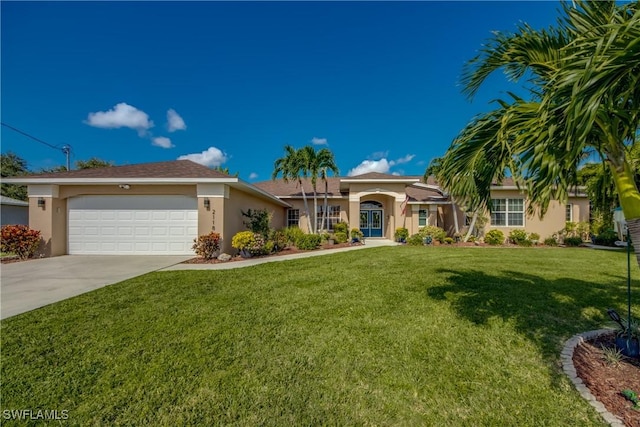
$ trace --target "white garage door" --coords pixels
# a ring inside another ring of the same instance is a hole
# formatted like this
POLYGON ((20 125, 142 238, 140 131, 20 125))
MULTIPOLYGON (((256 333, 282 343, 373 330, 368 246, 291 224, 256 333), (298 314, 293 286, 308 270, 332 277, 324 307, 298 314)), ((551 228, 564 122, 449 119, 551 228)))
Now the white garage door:
POLYGON ((68 199, 68 254, 169 254, 173 255, 192 254, 193 239, 197 236, 197 199, 193 197, 179 196, 81 196, 68 199))

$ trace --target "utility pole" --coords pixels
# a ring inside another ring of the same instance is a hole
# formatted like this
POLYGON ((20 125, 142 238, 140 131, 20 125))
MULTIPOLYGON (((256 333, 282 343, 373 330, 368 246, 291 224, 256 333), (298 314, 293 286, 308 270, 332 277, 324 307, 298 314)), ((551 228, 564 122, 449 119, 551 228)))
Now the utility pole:
POLYGON ((66 165, 67 171, 70 171, 71 170, 70 165, 70 158, 71 146, 69 145, 65 145, 61 148, 62 152, 66 155, 66 165))

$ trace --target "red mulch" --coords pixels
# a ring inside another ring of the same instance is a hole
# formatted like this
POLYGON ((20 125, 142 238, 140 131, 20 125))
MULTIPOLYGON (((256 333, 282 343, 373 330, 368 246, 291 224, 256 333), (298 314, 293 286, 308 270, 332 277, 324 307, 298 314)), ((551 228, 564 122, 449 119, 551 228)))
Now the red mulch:
POLYGON ((612 333, 586 342, 576 347, 573 358, 573 362, 578 375, 583 381, 595 398, 599 401, 613 414, 622 419, 626 426, 633 427, 640 427, 640 410, 633 409, 633 404, 620 393, 624 390, 629 389, 640 395, 640 359, 632 359, 624 357, 617 366, 610 364, 604 360, 602 346, 613 349, 615 337, 612 333))

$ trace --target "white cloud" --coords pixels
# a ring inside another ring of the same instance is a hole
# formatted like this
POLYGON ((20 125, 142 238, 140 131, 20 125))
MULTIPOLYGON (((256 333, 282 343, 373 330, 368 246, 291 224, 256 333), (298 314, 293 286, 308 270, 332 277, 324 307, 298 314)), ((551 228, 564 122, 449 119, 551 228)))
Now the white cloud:
POLYGON ((378 160, 365 160, 355 167, 348 172, 348 176, 354 176, 372 172, 388 173, 391 165, 389 163, 385 158, 378 160))
POLYGON ((169 109, 167 112, 167 127, 169 132, 174 132, 178 130, 186 130, 187 127, 183 119, 175 110, 169 109))
POLYGON ((326 138, 321 138, 314 137, 311 141, 313 145, 328 145, 328 142, 326 138))
POLYGON ((200 153, 197 153, 182 155, 178 157, 178 160, 190 160, 205 166, 212 167, 216 167, 221 165, 227 161, 227 156, 222 151, 215 147, 209 147, 208 149, 200 153))
POLYGON ((249 175, 249 179, 254 179, 258 178, 259 175, 257 173, 253 172, 249 175))
POLYGON ((152 145, 161 147, 166 149, 171 148, 175 147, 174 146, 169 138, 163 137, 157 137, 152 139, 152 145))
POLYGON ((371 154, 369 157, 370 160, 377 160, 386 159, 388 156, 389 151, 379 151, 371 154))
POLYGON ((118 128, 125 127, 137 130, 140 136, 144 136, 147 130, 155 125, 149 120, 149 116, 144 112, 134 107, 123 102, 116 105, 110 110, 106 111, 101 111, 93 113, 89 113, 86 123, 91 126, 101 128, 118 128))
POLYGON ((416 156, 412 154, 408 154, 408 155, 394 161, 389 162, 392 166, 398 164, 402 164, 410 162, 410 161, 416 156))

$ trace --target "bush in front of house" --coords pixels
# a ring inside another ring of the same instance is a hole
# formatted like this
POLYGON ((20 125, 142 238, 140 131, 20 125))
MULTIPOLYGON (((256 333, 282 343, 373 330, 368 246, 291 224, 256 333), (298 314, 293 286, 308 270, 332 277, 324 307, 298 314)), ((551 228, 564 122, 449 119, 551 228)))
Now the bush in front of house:
POLYGON ((544 245, 547 246, 558 246, 558 242, 556 238, 554 237, 549 237, 544 240, 544 245))
POLYGON ((33 257, 39 246, 41 239, 41 235, 40 231, 31 229, 25 225, 6 225, 1 227, 1 238, 0 251, 7 253, 13 253, 23 260, 33 257))
POLYGON ((575 247, 580 246, 583 242, 581 237, 576 236, 574 237, 565 237, 564 240, 564 245, 567 246, 575 247))
POLYGON ((265 241, 263 236, 259 233, 254 233, 250 231, 242 231, 233 236, 232 241, 232 247, 233 247, 241 251, 246 251, 253 255, 265 254, 265 241))
POLYGON ((303 250, 311 250, 315 249, 320 245, 321 241, 321 236, 316 234, 304 234, 300 236, 296 242, 296 248, 303 250))
POLYGON ((515 229, 510 231, 509 236, 509 241, 514 244, 521 246, 531 246, 531 242, 528 240, 526 231, 521 229, 515 229))
POLYGON ((348 241, 348 237, 346 233, 344 232, 335 232, 334 234, 334 238, 335 242, 339 244, 341 243, 345 243, 348 241))
POLYGON ((363 239, 364 235, 358 228, 353 228, 350 233, 351 238, 359 241, 363 239))
POLYGON ((452 244, 454 241, 454 239, 450 237, 445 237, 444 239, 444 243, 448 244, 452 244))
POLYGON ((504 233, 500 230, 495 229, 488 232, 487 232, 484 239, 485 243, 489 244, 490 245, 501 245, 504 243, 505 239, 504 233))
POLYGON ((275 230, 270 233, 269 240, 271 242, 273 242, 273 252, 277 252, 281 251, 287 247, 289 241, 287 236, 284 230, 275 230))
POLYGON ((447 237, 444 229, 436 226, 424 226, 418 233, 423 237, 431 237, 435 241, 442 243, 444 243, 444 239, 447 237))
POLYGON ((299 227, 295 226, 291 226, 287 227, 282 230, 286 238, 289 245, 295 245, 295 243, 300 236, 304 235, 304 233, 299 227))
POLYGON ((345 222, 344 222, 341 221, 334 224, 333 229, 334 233, 345 233, 348 237, 348 224, 345 222))
POLYGON ((192 248, 198 256, 200 256, 208 260, 216 257, 220 249, 220 245, 222 240, 220 234, 215 232, 211 232, 211 233, 204 235, 199 236, 197 239, 194 239, 194 244, 192 248))
POLYGON ((403 227, 399 227, 395 229, 394 237, 397 242, 406 242, 406 240, 409 236, 409 233, 407 228, 403 227))
POLYGON ((411 235, 407 240, 407 244, 411 246, 421 246, 424 244, 423 241, 423 236, 419 233, 418 233, 411 235))
POLYGON ((612 230, 606 230, 594 237, 594 244, 604 246, 615 246, 615 242, 619 240, 618 236, 616 232, 612 230))

